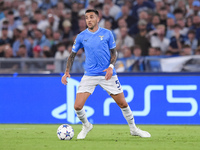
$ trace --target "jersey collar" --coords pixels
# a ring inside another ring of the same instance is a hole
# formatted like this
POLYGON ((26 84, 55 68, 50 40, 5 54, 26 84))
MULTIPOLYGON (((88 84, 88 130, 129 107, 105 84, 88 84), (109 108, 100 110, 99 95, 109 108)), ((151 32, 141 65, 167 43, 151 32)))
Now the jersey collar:
POLYGON ((100 29, 101 27, 98 26, 98 30, 94 32, 91 32, 87 27, 87 31, 92 34, 96 34, 100 29))

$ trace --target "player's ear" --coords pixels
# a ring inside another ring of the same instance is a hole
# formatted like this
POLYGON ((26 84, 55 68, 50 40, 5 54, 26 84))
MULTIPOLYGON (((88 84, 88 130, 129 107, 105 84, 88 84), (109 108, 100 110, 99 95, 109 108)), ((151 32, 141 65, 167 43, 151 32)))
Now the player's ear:
POLYGON ((100 19, 99 15, 98 17, 97 15, 97 21, 99 24, 100 19))

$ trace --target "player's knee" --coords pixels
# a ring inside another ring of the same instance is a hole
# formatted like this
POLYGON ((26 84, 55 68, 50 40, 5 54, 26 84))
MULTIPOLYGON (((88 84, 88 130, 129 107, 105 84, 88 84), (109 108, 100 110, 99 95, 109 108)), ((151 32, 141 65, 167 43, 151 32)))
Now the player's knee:
POLYGON ((128 107, 128 104, 126 103, 121 103, 117 105, 121 108, 125 108, 128 107))
POLYGON ((76 110, 80 110, 84 107, 82 105, 76 104, 74 106, 75 111, 76 110))

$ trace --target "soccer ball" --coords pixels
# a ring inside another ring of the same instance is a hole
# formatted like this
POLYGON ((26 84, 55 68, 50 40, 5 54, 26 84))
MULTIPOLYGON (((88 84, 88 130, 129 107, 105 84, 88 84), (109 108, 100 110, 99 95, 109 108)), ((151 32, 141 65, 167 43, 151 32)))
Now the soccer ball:
POLYGON ((57 130, 57 135, 60 140, 71 140, 72 139, 74 135, 74 131, 72 127, 73 126, 71 126, 67 124, 63 124, 59 126, 57 130))

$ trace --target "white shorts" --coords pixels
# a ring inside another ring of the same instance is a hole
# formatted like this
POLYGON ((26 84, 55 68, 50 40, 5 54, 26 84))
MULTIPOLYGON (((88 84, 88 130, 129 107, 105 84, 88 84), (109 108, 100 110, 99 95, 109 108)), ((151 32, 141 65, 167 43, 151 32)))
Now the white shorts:
POLYGON ((114 94, 115 95, 123 92, 123 90, 118 79, 117 75, 111 77, 111 79, 107 80, 106 81, 105 76, 88 76, 84 75, 82 78, 80 83, 78 89, 77 93, 81 93, 88 92, 92 94, 96 86, 99 85, 105 90, 106 90, 109 95, 112 94, 114 94))

